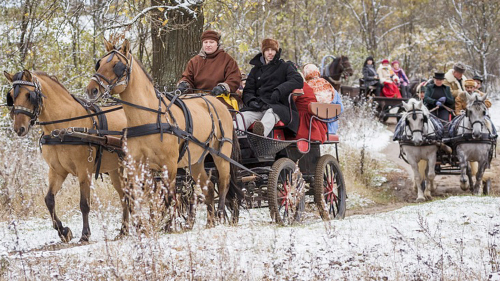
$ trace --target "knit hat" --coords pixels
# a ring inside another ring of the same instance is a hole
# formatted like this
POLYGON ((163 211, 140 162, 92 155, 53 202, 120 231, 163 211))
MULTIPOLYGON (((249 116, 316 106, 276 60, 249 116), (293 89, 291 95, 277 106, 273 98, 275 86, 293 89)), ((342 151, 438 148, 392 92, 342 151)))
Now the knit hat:
POLYGON ((397 63, 397 64, 401 64, 400 63, 398 60, 394 60, 391 64, 391 66, 397 63))
POLYGON ((458 62, 454 64, 453 69, 455 71, 460 73, 464 73, 466 69, 465 65, 463 63, 459 62, 458 62))
POLYGON ((381 63, 384 64, 389 64, 390 63, 389 60, 385 59, 384 60, 383 59, 381 63))
POLYGON ((213 40, 219 43, 220 38, 220 34, 218 32, 211 30, 207 30, 203 32, 201 36, 201 40, 202 42, 206 40, 213 40))
POLYGON ((261 50, 263 54, 266 49, 270 48, 276 51, 277 53, 279 50, 279 44, 276 40, 269 38, 262 40, 262 43, 261 50))
POLYGON ((476 82, 472 79, 467 79, 469 80, 465 80, 464 85, 466 87, 476 87, 476 82))
POLYGON ((309 63, 303 66, 303 73, 305 77, 306 80, 308 80, 319 77, 320 76, 320 72, 318 67, 315 64, 309 63))

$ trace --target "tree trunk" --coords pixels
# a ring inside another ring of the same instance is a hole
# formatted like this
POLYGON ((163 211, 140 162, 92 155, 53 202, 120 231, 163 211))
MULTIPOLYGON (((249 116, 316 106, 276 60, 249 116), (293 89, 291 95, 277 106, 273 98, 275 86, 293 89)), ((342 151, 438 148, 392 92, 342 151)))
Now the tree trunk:
MULTIPOLYGON (((159 20, 153 20, 151 24, 152 48, 152 76, 156 85, 161 87, 166 86, 172 89, 180 78, 188 61, 199 52, 201 46, 200 37, 203 31, 204 16, 203 18, 202 4, 191 8, 197 12, 196 18, 180 10, 176 10, 168 12, 168 24, 164 26, 159 20)), ((171 5, 177 5, 176 1, 172 0, 163 1, 159 0, 151 0, 153 6, 166 4, 171 5)), ((156 10, 152 19, 159 19, 163 18, 163 12, 156 10)))

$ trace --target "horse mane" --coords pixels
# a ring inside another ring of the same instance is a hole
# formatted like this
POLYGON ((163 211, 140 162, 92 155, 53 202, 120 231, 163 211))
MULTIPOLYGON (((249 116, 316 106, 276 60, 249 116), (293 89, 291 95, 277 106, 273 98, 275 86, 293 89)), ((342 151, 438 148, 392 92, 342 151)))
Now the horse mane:
POLYGON ((140 60, 136 59, 135 56, 133 56, 134 60, 140 67, 150 82, 154 85, 154 83, 153 79, 140 60))
POLYGON ((48 73, 41 71, 36 71, 32 73, 36 75, 37 76, 42 76, 47 78, 51 80, 57 84, 62 88, 69 94, 70 94, 69 92, 63 84, 61 84, 61 83, 56 76, 48 74, 48 73))

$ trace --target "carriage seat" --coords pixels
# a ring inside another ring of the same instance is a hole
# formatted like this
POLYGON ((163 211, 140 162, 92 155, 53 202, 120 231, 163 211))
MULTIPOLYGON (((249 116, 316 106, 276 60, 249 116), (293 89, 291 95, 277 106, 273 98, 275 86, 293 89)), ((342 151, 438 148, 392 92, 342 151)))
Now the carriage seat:
POLYGON ((308 105, 308 110, 310 114, 315 116, 321 119, 329 119, 337 117, 337 115, 339 115, 341 111, 341 105, 337 104, 330 104, 315 102, 313 102, 308 105))

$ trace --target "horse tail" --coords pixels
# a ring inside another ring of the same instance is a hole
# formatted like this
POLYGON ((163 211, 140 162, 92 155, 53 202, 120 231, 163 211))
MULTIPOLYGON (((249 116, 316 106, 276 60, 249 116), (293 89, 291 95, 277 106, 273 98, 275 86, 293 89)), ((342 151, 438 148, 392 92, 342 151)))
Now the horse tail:
MULTIPOLYGON (((238 173, 239 167, 231 163, 230 166, 230 182, 227 197, 229 200, 229 202, 233 202, 237 204, 236 209, 238 205, 239 206, 242 200, 245 196, 243 191, 237 183, 238 181, 238 173)), ((236 130, 233 130, 233 136, 232 138, 233 142, 231 156, 232 159, 239 163, 241 162, 241 152, 236 130)))

